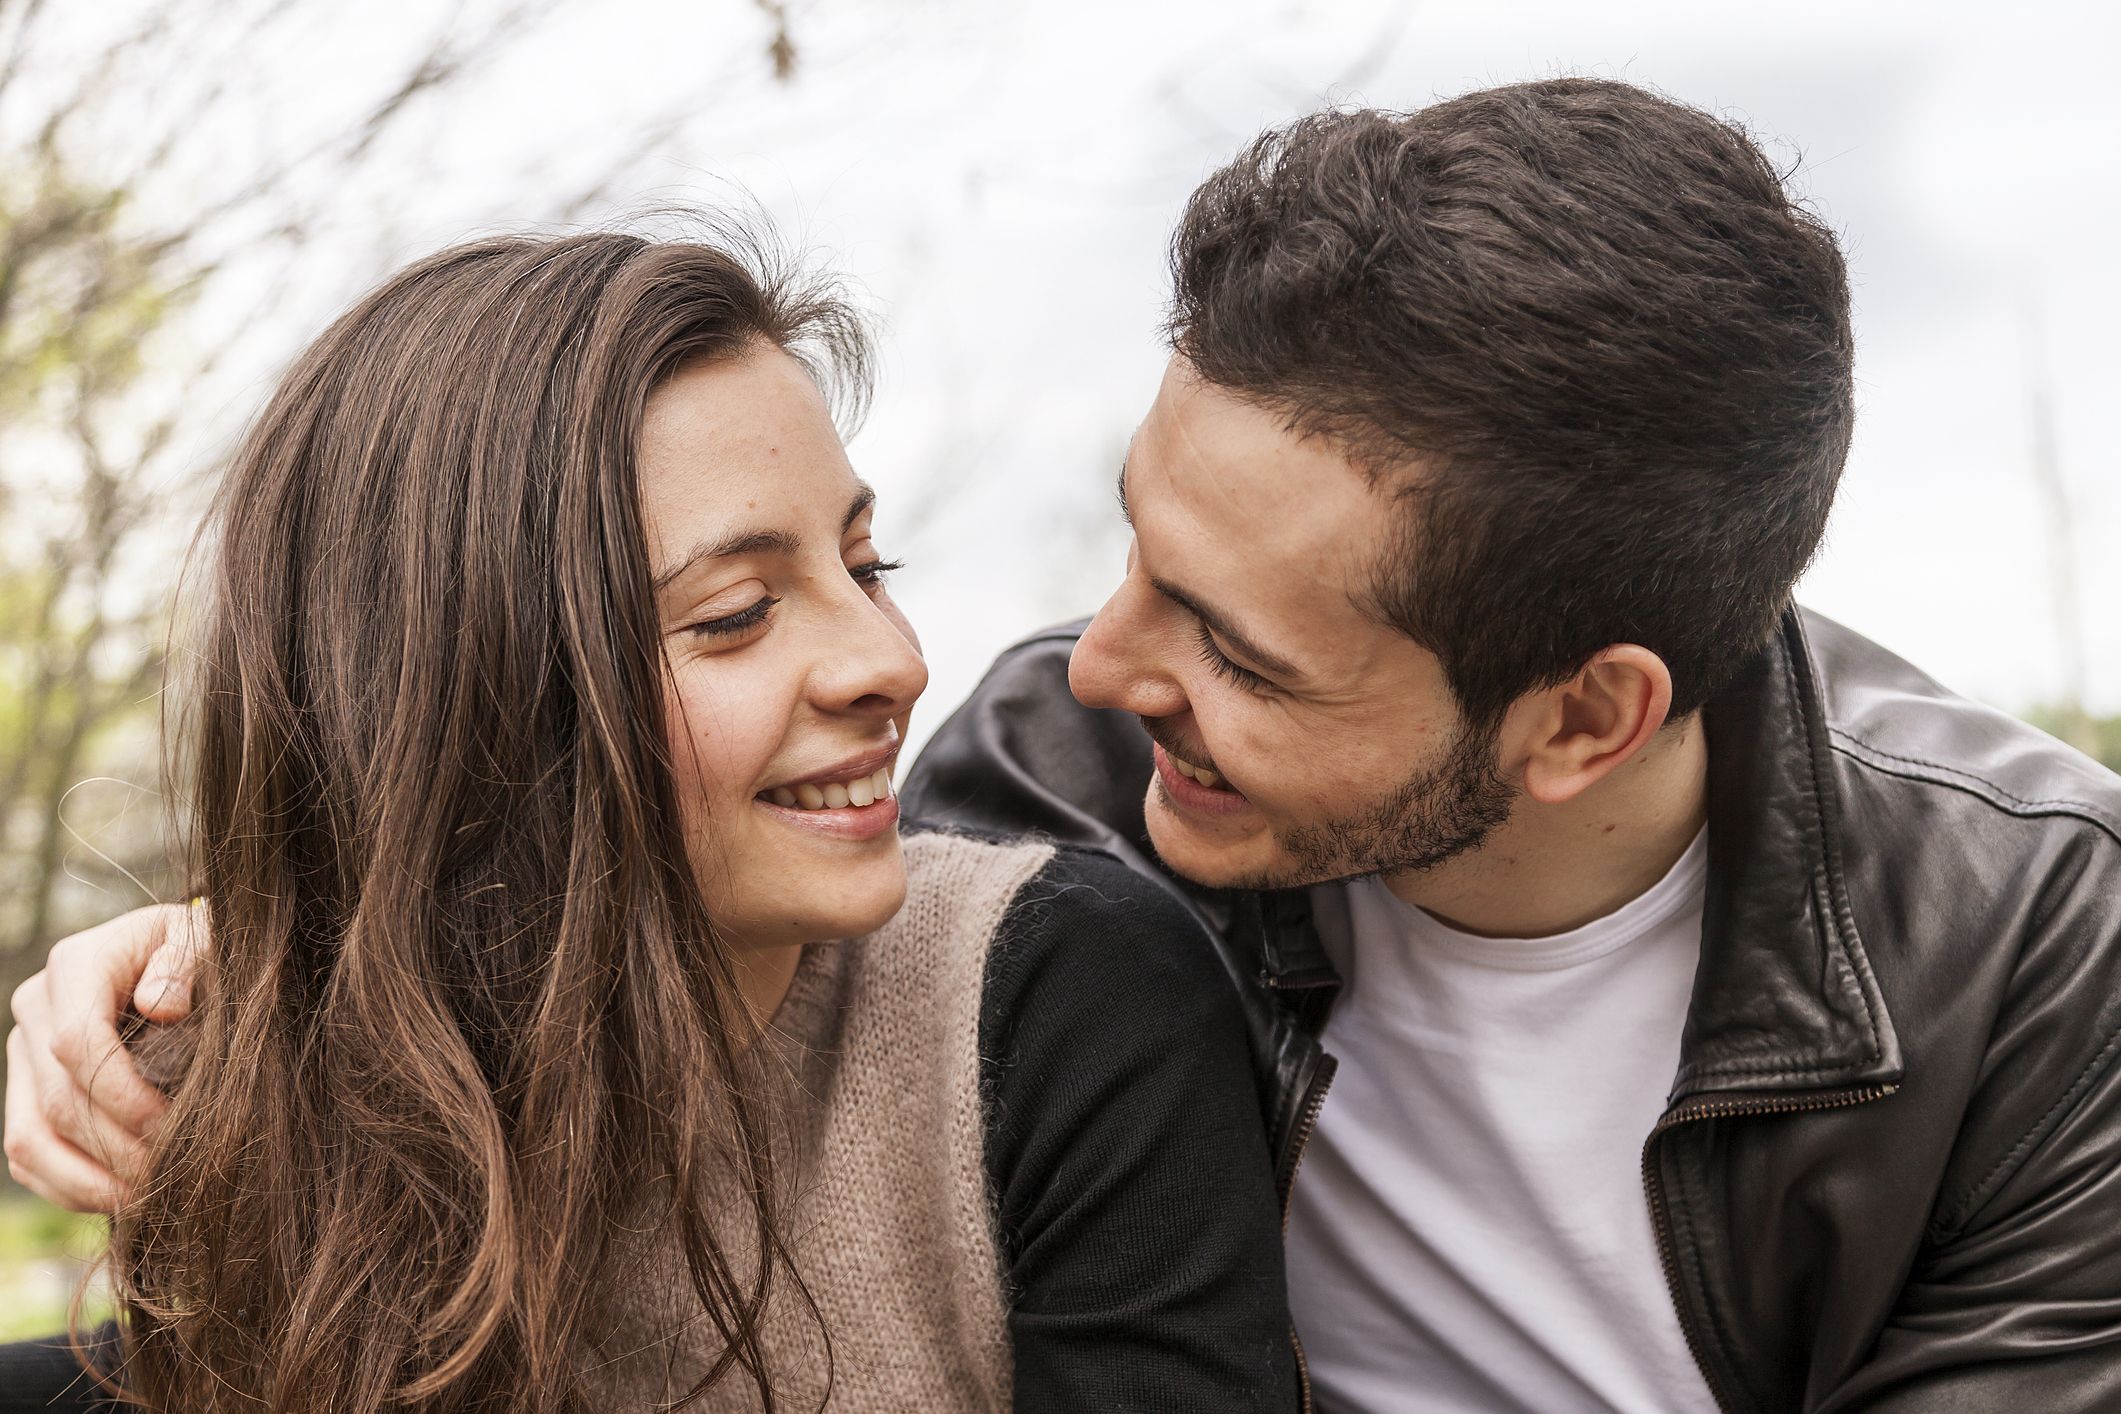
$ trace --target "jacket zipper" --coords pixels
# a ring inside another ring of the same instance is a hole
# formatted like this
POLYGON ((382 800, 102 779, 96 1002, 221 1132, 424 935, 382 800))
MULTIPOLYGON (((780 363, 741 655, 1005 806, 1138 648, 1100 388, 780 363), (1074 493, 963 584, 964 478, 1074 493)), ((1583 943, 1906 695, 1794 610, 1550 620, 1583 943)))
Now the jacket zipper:
POLYGON ((1663 1273, 1690 1356, 1701 1373, 1718 1408, 1726 1414, 1736 1414, 1737 1406, 1732 1403, 1717 1371, 1704 1359, 1705 1338, 1699 1333, 1687 1302, 1682 1298, 1663 1184, 1654 1159, 1658 1140, 1671 1129, 1697 1120, 1826 1110, 1852 1106, 1885 1097, 1899 1088, 1893 1083, 1818 1094, 1801 1098, 1712 1101, 1680 1106, 1662 1117, 1645 1142, 1642 1161, 1644 1186, 1663 1273))
MULTIPOLYGON (((1331 1068, 1309 1091, 1296 1117, 1285 1175, 1281 1175, 1282 1209, 1282 1236, 1285 1249, 1293 1204, 1294 1182, 1306 1147, 1319 1117, 1332 1077, 1331 1068)), ((1312 1414, 1314 1402, 1307 1361, 1299 1335, 1292 1323, 1290 1337, 1299 1375, 1301 1414, 1312 1414)))

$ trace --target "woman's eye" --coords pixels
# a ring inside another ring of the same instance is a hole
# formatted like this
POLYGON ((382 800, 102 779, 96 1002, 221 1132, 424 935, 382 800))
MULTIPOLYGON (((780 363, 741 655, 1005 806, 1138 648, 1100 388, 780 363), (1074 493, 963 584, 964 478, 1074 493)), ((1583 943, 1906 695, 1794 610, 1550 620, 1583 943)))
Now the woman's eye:
POLYGON ((880 559, 850 567, 848 572, 857 582, 870 589, 881 587, 888 575, 904 567, 904 561, 887 561, 880 559))
POLYGON ((764 622, 773 607, 780 602, 778 598, 766 595, 744 609, 730 615, 703 620, 689 626, 689 631, 696 636, 713 636, 718 637, 739 634, 764 622))

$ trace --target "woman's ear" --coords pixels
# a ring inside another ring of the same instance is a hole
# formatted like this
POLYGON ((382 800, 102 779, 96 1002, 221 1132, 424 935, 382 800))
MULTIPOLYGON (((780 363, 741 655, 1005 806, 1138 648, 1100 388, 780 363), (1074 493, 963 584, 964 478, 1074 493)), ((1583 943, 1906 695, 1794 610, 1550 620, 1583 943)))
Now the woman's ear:
POLYGON ((1620 644, 1601 650, 1567 681, 1529 697, 1517 705, 1526 715, 1519 725, 1524 789, 1533 799, 1548 805, 1569 801, 1636 756, 1666 722, 1673 698, 1670 670, 1658 655, 1638 645, 1620 644))

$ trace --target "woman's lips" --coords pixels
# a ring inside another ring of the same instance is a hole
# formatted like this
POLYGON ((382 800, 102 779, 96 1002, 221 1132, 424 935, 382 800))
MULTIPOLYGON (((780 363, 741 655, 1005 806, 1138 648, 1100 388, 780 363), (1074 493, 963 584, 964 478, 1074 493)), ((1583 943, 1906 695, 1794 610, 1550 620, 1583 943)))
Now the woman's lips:
POLYGON ((808 809, 781 805, 770 799, 754 798, 754 805, 792 827, 828 838, 859 842, 877 839, 893 831, 901 814, 896 795, 887 795, 868 804, 808 809))

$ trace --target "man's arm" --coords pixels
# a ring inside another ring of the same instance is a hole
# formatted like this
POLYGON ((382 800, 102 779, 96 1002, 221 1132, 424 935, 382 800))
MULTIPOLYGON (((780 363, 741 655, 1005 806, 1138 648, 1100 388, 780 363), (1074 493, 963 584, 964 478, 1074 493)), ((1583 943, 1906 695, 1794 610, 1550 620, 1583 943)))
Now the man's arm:
POLYGON ((110 1212, 123 1200, 144 1158, 143 1139, 166 1104, 161 1093, 139 1073, 119 1034, 120 1016, 129 1005, 149 1022, 174 1023, 189 1014, 191 982, 205 938, 204 909, 161 904, 143 908, 59 941, 52 949, 45 968, 18 988, 11 1002, 16 1025, 8 1038, 4 1150, 14 1179, 56 1205, 84 1212, 110 1212))
POLYGON ((2070 980, 2043 993, 2051 1005, 2018 1008, 1990 1039, 1994 1090, 1974 1102, 1986 1114, 2015 1116, 1966 1168, 1967 1179, 1932 1215, 1930 1233, 1867 1360, 1816 1403, 1819 1414, 1933 1414, 1937 1411, 2021 1411, 2025 1414, 2098 1414, 2121 1409, 2121 1011, 2113 981, 2121 956, 2110 892, 2085 886, 2100 877, 2095 871, 2066 881, 2065 899, 2026 952, 2053 951, 2041 965, 2070 980), (2023 1083, 2033 1075, 2046 1078, 2037 1091, 2023 1083))
POLYGON ((2121 1133, 2121 1069, 2116 1064, 2116 1041, 2095 1061, 2057 1122, 1962 1229, 1928 1250, 1907 1282, 1898 1307, 1868 1361, 1818 1406, 1821 1414, 2010 1410, 2056 1414, 2090 1414, 2121 1409, 2121 1133))

